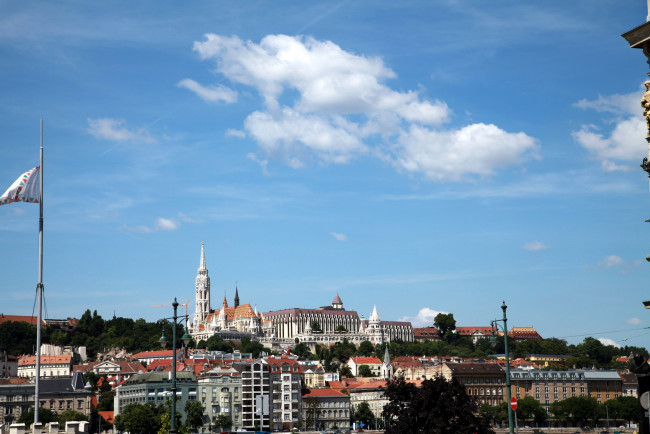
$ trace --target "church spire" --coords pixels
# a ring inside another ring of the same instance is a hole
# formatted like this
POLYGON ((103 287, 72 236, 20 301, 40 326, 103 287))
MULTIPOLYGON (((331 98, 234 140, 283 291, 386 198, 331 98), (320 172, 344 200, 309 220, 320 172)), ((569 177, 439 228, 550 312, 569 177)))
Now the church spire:
POLYGON ((240 302, 238 292, 237 283, 236 286, 236 291, 234 301, 234 307, 236 308, 238 307, 240 302))
POLYGON ((207 268, 206 265, 204 250, 204 244, 203 240, 201 246, 201 250, 200 263, 199 270, 204 270, 207 268))

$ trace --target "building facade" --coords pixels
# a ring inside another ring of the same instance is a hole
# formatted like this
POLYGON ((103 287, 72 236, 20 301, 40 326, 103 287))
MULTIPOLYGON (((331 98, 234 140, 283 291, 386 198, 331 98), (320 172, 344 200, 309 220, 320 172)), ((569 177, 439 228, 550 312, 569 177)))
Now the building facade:
POLYGON ((505 370, 497 363, 486 362, 488 363, 442 363, 442 373, 445 378, 449 379, 454 378, 465 386, 468 394, 478 401, 479 405, 486 403, 492 405, 496 405, 507 400, 505 370))
POLYGON ((242 381, 241 374, 235 369, 228 367, 217 367, 207 372, 198 379, 198 383, 199 399, 203 406, 204 410, 204 421, 203 430, 210 433, 216 427, 217 417, 223 415, 230 418, 232 425, 229 427, 219 427, 222 429, 231 429, 235 431, 243 428, 242 419, 242 381))
MULTIPOLYGON (((145 404, 150 403, 156 405, 163 404, 172 397, 172 373, 168 371, 166 372, 149 372, 135 375, 130 378, 114 389, 115 393, 114 404, 114 414, 117 415, 121 413, 128 404, 135 403, 145 404)), ((181 413, 184 421, 185 419, 184 407, 186 403, 190 401, 194 401, 198 399, 198 384, 195 376, 193 372, 180 371, 176 373, 177 399, 177 411, 181 413)))
MULTIPOLYGON (((70 354, 60 354, 62 355, 50 356, 41 356, 40 363, 40 378, 67 377, 71 377, 73 362, 73 356, 70 354)), ((17 373, 19 377, 34 378, 36 375, 36 356, 23 356, 18 362, 18 368, 17 373)))
POLYGON ((302 413, 303 427, 316 430, 344 428, 350 426, 350 396, 339 391, 327 388, 309 389, 303 389, 302 400, 302 413))
POLYGON ((397 340, 405 342, 413 342, 413 328, 410 322, 382 321, 375 306, 368 320, 360 317, 356 311, 346 311, 338 293, 330 305, 314 309, 293 308, 263 313, 263 329, 265 338, 260 341, 269 347, 274 340, 292 343, 304 343, 311 346, 318 344, 330 345, 346 340, 357 345, 364 341, 371 341, 374 345, 397 340))
POLYGON ((268 430, 270 426, 270 414, 259 416, 256 412, 256 400, 258 396, 270 396, 270 380, 269 365, 258 359, 253 361, 246 361, 234 362, 231 366, 240 373, 242 381, 242 427, 248 430, 255 430, 256 427, 262 430, 268 430))

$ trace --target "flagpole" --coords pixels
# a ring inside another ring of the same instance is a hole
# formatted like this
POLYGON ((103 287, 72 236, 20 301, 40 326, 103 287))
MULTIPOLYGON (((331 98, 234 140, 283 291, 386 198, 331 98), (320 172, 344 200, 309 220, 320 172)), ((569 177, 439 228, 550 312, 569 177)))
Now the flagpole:
POLYGON ((40 182, 39 213, 39 256, 38 263, 39 267, 38 272, 37 295, 38 299, 37 332, 36 357, 35 403, 34 418, 34 424, 39 423, 38 413, 39 407, 39 393, 40 373, 41 351, 41 329, 42 315, 43 281, 43 217, 43 144, 43 118, 40 121, 40 164, 39 168, 40 182))

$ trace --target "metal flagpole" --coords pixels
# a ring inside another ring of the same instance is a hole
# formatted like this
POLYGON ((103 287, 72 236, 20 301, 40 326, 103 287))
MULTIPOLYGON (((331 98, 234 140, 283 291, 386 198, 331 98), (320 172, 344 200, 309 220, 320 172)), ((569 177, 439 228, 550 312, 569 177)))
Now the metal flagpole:
POLYGON ((41 356, 41 325, 43 289, 43 220, 43 166, 43 118, 40 121, 40 164, 39 168, 40 182, 39 213, 39 256, 38 263, 39 267, 38 272, 37 295, 38 299, 37 330, 36 359, 35 390, 34 424, 38 423, 39 397, 40 368, 41 356))

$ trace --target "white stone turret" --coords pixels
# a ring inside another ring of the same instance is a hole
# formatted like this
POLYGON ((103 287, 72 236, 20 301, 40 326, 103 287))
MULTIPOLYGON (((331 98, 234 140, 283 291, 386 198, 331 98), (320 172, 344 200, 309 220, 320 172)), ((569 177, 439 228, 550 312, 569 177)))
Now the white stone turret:
POLYGON ((199 330, 199 326, 210 312, 210 280, 206 263, 204 249, 204 244, 202 241, 200 263, 197 273, 196 282, 196 297, 195 312, 193 324, 193 331, 198 334, 199 330))
POLYGON ((384 360, 381 367, 381 372, 380 374, 383 379, 388 380, 392 379, 394 371, 391 363, 388 348, 388 346, 386 346, 385 351, 385 355, 384 360))

